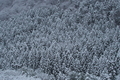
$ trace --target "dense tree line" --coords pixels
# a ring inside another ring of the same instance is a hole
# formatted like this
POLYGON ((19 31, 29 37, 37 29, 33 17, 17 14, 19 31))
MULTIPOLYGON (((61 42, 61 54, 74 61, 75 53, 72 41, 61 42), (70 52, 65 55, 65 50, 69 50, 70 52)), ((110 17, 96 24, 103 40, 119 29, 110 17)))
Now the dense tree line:
MULTIPOLYGON (((39 68, 41 69, 41 71, 50 75, 54 75, 56 79, 60 80, 60 78, 59 74, 69 75, 70 72, 74 71, 77 73, 81 73, 85 74, 87 73, 95 75, 95 76, 104 77, 104 74, 108 74, 110 80, 115 80, 115 76, 117 76, 120 72, 120 20, 119 22, 120 15, 119 0, 66 0, 68 6, 63 5, 64 0, 56 0, 56 2, 52 1, 51 0, 52 4, 48 6, 42 6, 39 8, 34 7, 26 12, 27 11, 24 11, 13 17, 9 18, 9 20, 0 21, 0 68, 3 69, 16 69, 16 70, 25 66, 26 67, 31 68, 35 70, 39 68)), ((73 79, 76 80, 78 79, 73 79)))

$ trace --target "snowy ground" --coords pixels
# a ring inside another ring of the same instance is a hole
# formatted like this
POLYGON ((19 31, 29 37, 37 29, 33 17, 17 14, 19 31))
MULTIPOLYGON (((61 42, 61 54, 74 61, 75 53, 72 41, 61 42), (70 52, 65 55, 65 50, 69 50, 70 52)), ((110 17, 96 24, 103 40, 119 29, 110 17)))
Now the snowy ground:
POLYGON ((27 75, 22 75, 20 72, 12 70, 8 70, 2 71, 0 69, 0 80, 42 80, 40 78, 28 77, 25 76, 27 75))
MULTIPOLYGON (((52 80, 53 78, 53 77, 44 73, 39 73, 38 75, 38 73, 34 76, 26 76, 26 74, 24 74, 22 75, 20 70, 17 71, 13 70, 3 70, 5 71, 0 70, 0 80, 52 80)), ((94 76, 94 75, 87 74, 84 76, 86 76, 85 80, 102 80, 102 78, 94 76)), ((119 80, 120 79, 120 75, 119 74, 116 78, 116 80, 119 80)), ((68 79, 66 78, 65 80, 69 80, 69 77, 68 79)), ((109 79, 108 79, 106 80, 111 80, 109 79)))

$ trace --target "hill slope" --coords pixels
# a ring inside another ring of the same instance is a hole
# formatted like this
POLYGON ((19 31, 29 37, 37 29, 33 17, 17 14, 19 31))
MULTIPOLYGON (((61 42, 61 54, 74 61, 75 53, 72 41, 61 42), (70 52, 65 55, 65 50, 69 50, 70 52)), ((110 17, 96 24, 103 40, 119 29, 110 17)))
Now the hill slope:
POLYGON ((88 74, 86 73, 102 78, 108 78, 111 80, 115 80, 120 73, 120 26, 118 21, 120 16, 118 12, 120 11, 119 4, 119 0, 109 0, 105 1, 101 0, 59 0, 53 1, 55 0, 39 0, 13 0, 13 2, 2 2, 8 6, 2 6, 0 13, 0 15, 6 15, 4 16, 0 16, 0 54, 0 69, 6 70, 7 69, 11 69, 18 70, 24 67, 31 68, 35 71, 35 70, 40 69, 44 73, 54 76, 55 80, 59 79, 58 80, 66 78, 72 79, 77 77, 79 73, 88 74), (69 74, 74 71, 76 73, 69 74), (110 77, 105 76, 106 74, 110 77))

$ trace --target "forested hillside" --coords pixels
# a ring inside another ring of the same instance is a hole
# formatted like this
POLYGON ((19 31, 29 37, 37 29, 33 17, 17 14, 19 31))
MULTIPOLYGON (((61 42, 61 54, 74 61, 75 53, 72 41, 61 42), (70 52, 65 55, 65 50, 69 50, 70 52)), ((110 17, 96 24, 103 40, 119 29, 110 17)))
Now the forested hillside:
POLYGON ((10 0, 9 4, 4 2, 5 6, 0 4, 0 62, 0 69, 4 70, 9 69, 19 70, 25 67, 29 69, 33 69, 32 73, 33 72, 39 69, 42 72, 49 75, 53 75, 53 78, 48 80, 98 80, 98 76, 100 80, 117 80, 116 76, 120 75, 120 0, 10 0), (11 10, 4 14, 9 8, 11 10), (22 1, 18 3, 17 1, 22 1))

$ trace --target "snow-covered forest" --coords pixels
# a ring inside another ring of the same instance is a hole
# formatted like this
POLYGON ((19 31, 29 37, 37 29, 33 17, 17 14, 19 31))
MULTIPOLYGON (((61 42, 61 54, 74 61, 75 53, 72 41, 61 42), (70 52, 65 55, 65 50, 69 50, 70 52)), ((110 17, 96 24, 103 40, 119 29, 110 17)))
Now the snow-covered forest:
MULTIPOLYGON (((28 78, 32 76, 37 80, 120 80, 120 0, 0 0, 0 72, 0 76, 6 73, 7 70, 10 75, 11 73, 24 75, 28 78)), ((35 80, 31 78, 32 79, 19 79, 22 80, 35 80)), ((11 80, 20 80, 17 78, 11 80)), ((1 79, 4 80, 10 80, 8 79, 1 79)))

